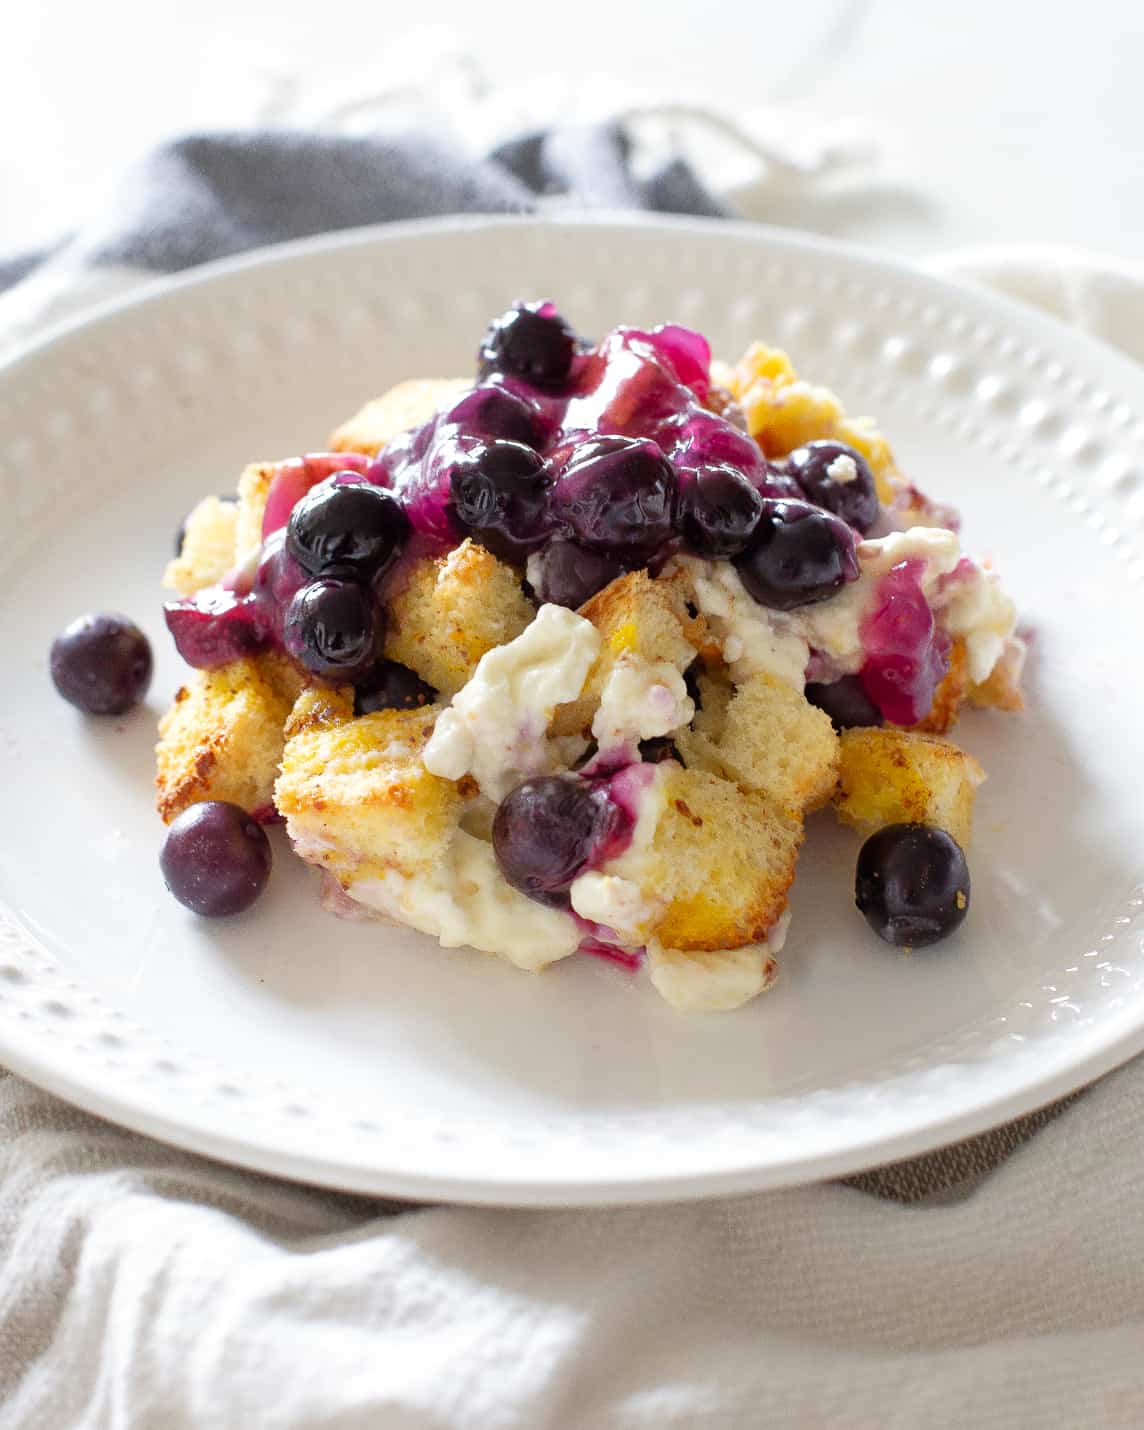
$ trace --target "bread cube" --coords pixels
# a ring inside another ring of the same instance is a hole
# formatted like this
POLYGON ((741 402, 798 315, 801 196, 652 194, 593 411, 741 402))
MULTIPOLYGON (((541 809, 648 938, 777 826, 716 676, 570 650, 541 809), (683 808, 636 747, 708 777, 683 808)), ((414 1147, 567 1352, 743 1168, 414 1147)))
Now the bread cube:
POLYGON ((550 729, 558 736, 588 735, 604 684, 622 656, 635 656, 650 663, 667 662, 682 672, 692 663, 703 640, 704 623, 689 615, 681 586, 668 580, 654 580, 641 570, 617 578, 583 605, 578 613, 591 622, 604 638, 601 651, 585 683, 581 697, 558 708, 550 729))
POLYGON ((735 689, 721 716, 702 721, 698 716, 692 728, 676 732, 675 743, 688 767, 706 770, 730 780, 746 790, 762 793, 783 807, 798 813, 828 803, 836 784, 838 768, 838 738, 828 716, 808 702, 803 695, 775 676, 760 672, 735 689))
POLYGON ((302 683, 288 660, 267 652, 238 660, 212 670, 195 670, 159 724, 156 783, 158 812, 167 824, 190 804, 210 800, 230 801, 251 813, 269 813, 284 742, 284 726, 302 683))
POLYGON ((440 707, 411 710, 383 710, 354 718, 352 690, 315 686, 303 692, 289 717, 275 801, 298 853, 347 885, 358 878, 381 877, 389 868, 410 875, 430 870, 442 858, 458 825, 466 798, 459 786, 428 773, 420 758, 440 707))
POLYGON ((889 728, 859 728, 843 731, 840 740, 839 786, 833 802, 840 819, 866 835, 894 823, 919 823, 946 830, 965 850, 969 843, 976 790, 985 773, 976 759, 950 742, 927 734, 889 728))
POLYGON ((384 654, 408 666, 446 698, 453 695, 469 680, 482 656, 491 649, 514 639, 531 623, 536 611, 525 595, 517 571, 468 538, 446 556, 413 561, 400 586, 387 599, 387 631, 384 654))
POLYGON ((453 404, 472 384, 468 379, 414 379, 401 382, 379 397, 368 402, 352 417, 335 429, 330 439, 331 451, 356 451, 372 457, 398 433, 423 424, 439 409, 453 404))
POLYGON ((723 371, 726 384, 745 412, 749 433, 754 436, 767 456, 778 459, 808 441, 829 438, 850 444, 865 456, 874 475, 880 501, 889 503, 901 481, 891 450, 871 419, 848 417, 836 395, 824 387, 813 385, 799 378, 786 352, 755 342, 734 367, 723 371))
POLYGON ((1021 712, 1024 708, 1024 701, 1021 689, 1021 678, 1027 653, 1026 642, 1015 635, 1009 639, 1001 656, 985 681, 970 685, 967 698, 973 706, 981 708, 994 708, 1009 712, 1021 712))
POLYGON ((268 494, 272 483, 283 463, 279 462, 261 462, 248 465, 240 475, 238 486, 238 508, 235 535, 235 563, 240 564, 250 558, 261 545, 263 524, 268 494))
POLYGON ((235 539, 238 511, 235 501, 226 501, 213 495, 203 498, 187 516, 179 555, 167 565, 162 583, 184 597, 189 596, 200 589, 218 583, 232 568, 235 561, 235 539))
POLYGON ((765 939, 785 910, 803 834, 801 818, 759 794, 745 792, 732 783, 708 772, 664 764, 664 802, 650 847, 640 861, 639 886, 649 902, 659 901, 663 910, 652 928, 656 942, 668 949, 685 950, 729 950, 765 939))

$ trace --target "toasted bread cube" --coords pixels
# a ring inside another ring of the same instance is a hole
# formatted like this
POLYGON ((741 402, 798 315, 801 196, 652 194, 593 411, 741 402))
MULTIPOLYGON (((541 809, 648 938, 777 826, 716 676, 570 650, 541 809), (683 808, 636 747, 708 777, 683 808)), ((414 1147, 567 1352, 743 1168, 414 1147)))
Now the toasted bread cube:
POLYGON ((703 622, 689 616, 682 588, 671 581, 653 580, 643 571, 636 571, 617 578, 583 605, 578 613, 591 622, 603 637, 603 646, 578 699, 558 708, 551 727, 554 735, 567 736, 589 733, 604 684, 621 657, 634 656, 650 663, 667 662, 683 672, 692 662, 702 641, 703 622))
POLYGON ((981 708, 994 708, 1009 712, 1020 712, 1025 708, 1020 683, 1027 652, 1026 642, 1019 637, 1015 636, 1010 638, 993 669, 985 681, 969 686, 968 699, 973 706, 981 708))
POLYGON ((348 883, 360 877, 380 877, 390 868, 406 874, 429 871, 443 856, 460 821, 465 799, 458 786, 427 772, 420 756, 440 709, 382 710, 354 718, 352 691, 313 688, 303 692, 290 716, 275 800, 299 855, 348 883))
POLYGON ((532 621, 536 611, 524 594, 518 572, 469 539, 439 559, 424 558, 413 563, 402 586, 387 601, 386 655, 408 666, 446 698, 453 695, 469 680, 482 656, 491 649, 516 638, 532 621))
POLYGON ((768 457, 781 457, 810 440, 830 438, 848 443, 864 454, 874 475, 880 501, 889 503, 901 481, 891 450, 871 419, 847 417, 838 398, 827 389, 799 379, 786 352, 755 342, 734 368, 721 370, 727 387, 743 408, 750 434, 755 437, 768 457))
POLYGON ((691 723, 694 731, 712 741, 721 739, 726 725, 727 713, 736 688, 725 665, 720 659, 713 664, 703 663, 695 669, 695 680, 699 693, 695 717, 691 723))
POLYGON ((179 555, 167 565, 162 583, 185 597, 204 587, 218 583, 232 568, 235 561, 235 536, 238 512, 236 503, 212 495, 204 498, 195 506, 187 517, 179 555))
POLYGON ((761 672, 740 685, 727 705, 718 735, 711 735, 694 728, 677 732, 675 742, 688 768, 699 768, 721 775, 747 790, 759 792, 786 808, 800 813, 828 802, 836 784, 838 767, 838 739, 829 717, 809 703, 802 694, 775 676, 761 672))
POLYGON ((240 564, 248 559, 262 545, 262 529, 269 490, 274 478, 283 464, 279 462, 262 462, 248 465, 240 475, 238 486, 238 507, 235 534, 235 563, 240 564))
POLYGON ((949 741, 917 732, 887 728, 857 728, 844 731, 840 739, 840 783, 834 802, 839 818, 865 834, 895 823, 919 823, 946 830, 963 848, 968 848, 976 789, 985 776, 979 761, 949 741))
POLYGON ((329 441, 333 451, 353 451, 373 456, 398 433, 422 425, 441 408, 452 405, 472 384, 468 379, 414 379, 401 382, 379 397, 368 402, 352 417, 335 429, 329 441))
POLYGON ((711 774, 670 764, 664 766, 664 802, 650 847, 641 861, 639 884, 650 902, 667 900, 652 932, 663 947, 682 951, 730 949, 764 940, 785 910, 802 836, 802 820, 761 795, 742 791, 735 784, 711 774))
POLYGON ((196 670, 160 722, 157 749, 157 808, 167 824, 188 805, 207 800, 227 800, 252 813, 271 812, 273 791, 284 744, 283 729, 301 683, 288 660, 271 654, 259 654, 210 670, 196 670))

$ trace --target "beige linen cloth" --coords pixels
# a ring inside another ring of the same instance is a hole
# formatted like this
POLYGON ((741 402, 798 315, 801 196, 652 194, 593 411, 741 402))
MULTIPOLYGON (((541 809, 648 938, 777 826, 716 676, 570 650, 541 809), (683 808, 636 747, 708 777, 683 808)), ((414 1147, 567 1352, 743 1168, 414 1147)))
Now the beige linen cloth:
MULTIPOLYGON (((548 1212, 399 1207, 300 1188, 211 1164, 85 1116, 9 1075, 0 1075, 0 1430, 82 1427, 384 1430, 608 1430, 612 1427, 842 1427, 874 1430, 1144 1427, 1144 1066, 1132 1064, 1066 1104, 961 1146, 841 1183, 715 1202, 618 1211, 548 1212)), ((1030 300, 1144 359, 1144 269, 1082 255, 1023 249, 952 255, 933 266, 1030 300)))

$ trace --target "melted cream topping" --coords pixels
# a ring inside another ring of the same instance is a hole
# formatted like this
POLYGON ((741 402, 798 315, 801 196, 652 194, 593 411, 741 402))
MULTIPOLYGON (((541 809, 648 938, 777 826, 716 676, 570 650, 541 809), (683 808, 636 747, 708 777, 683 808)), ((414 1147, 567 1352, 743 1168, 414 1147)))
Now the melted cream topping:
POLYGON ((987 677, 1016 627, 1016 608, 1000 589, 996 577, 962 556, 957 534, 943 528, 915 527, 858 543, 856 550, 861 575, 828 600, 786 612, 765 608, 750 597, 731 562, 706 562, 690 556, 675 557, 676 568, 684 570, 693 584, 698 604, 719 639, 736 684, 760 672, 769 672, 801 692, 812 648, 822 660, 815 679, 830 680, 859 671, 865 660, 860 627, 878 599, 878 581, 894 566, 906 560, 918 562, 920 588, 943 629, 966 640, 971 678, 977 683, 987 677))
POLYGON ((560 751, 550 745, 545 732, 557 705, 576 699, 600 650, 601 638, 592 623, 563 607, 546 604, 519 637, 484 654, 469 681, 440 716, 422 755, 425 767, 432 773, 454 781, 473 774, 484 794, 498 801, 516 784, 528 777, 561 768, 560 751))
POLYGON ((429 873, 412 877, 390 869, 383 877, 357 880, 351 886, 351 898, 377 912, 438 939, 444 947, 470 946, 503 957, 519 968, 533 972, 576 951, 583 935, 569 914, 544 906, 515 890, 502 878, 491 845, 459 829, 442 863, 429 873))

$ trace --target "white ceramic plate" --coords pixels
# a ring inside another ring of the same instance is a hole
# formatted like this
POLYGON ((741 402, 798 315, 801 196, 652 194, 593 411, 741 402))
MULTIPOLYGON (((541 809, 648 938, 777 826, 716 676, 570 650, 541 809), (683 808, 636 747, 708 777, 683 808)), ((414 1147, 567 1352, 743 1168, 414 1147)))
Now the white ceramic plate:
POLYGON ((4 515, 0 728, 0 1060, 77 1104, 173 1142, 265 1170, 359 1191, 482 1202, 566 1205, 659 1199, 771 1187, 854 1170, 980 1130, 1068 1091, 1144 1047, 1141 587, 1144 504, 1144 373, 1109 351, 1023 309, 836 246, 743 226, 684 223, 493 221, 400 226, 297 245, 216 267, 63 332, 11 364, 0 379, 0 492, 4 515), (153 723, 181 678, 161 622, 159 579, 179 517, 203 492, 230 489, 243 462, 311 449, 364 399, 404 376, 467 373, 484 321, 518 295, 552 295, 583 332, 675 318, 703 329, 726 356, 761 335, 788 347, 805 373, 880 417, 906 470, 928 491, 963 507, 969 548, 995 557, 1035 631, 1026 716, 969 715, 958 733, 991 773, 978 801, 972 917, 955 941, 906 960, 867 932, 851 904, 856 838, 823 815, 813 821, 794 896, 794 921, 775 991, 732 1015, 680 1016, 642 982, 591 959, 571 960, 534 979, 472 952, 442 952, 421 936, 339 922, 318 910, 313 877, 280 846, 270 895, 245 917, 220 925, 196 921, 165 894, 155 862, 162 829, 151 809, 153 723), (89 608, 121 608, 139 619, 154 640, 158 669, 148 706, 123 721, 87 722, 53 694, 44 666, 52 634, 89 608))

